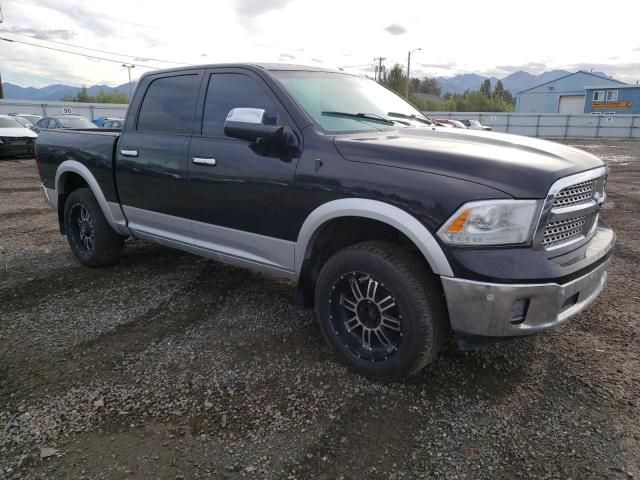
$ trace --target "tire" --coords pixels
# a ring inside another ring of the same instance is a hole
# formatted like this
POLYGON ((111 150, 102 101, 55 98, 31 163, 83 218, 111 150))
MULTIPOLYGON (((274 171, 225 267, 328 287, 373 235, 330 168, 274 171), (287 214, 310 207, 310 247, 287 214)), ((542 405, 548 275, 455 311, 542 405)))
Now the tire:
POLYGON ((446 309, 441 288, 434 276, 414 254, 393 243, 381 242, 363 242, 343 249, 330 258, 322 268, 317 279, 315 293, 316 313, 323 336, 340 361, 356 373, 378 380, 395 381, 414 375, 435 359, 444 340, 448 323, 446 309))
POLYGON ((90 267, 98 267, 110 265, 118 261, 122 254, 125 237, 118 234, 109 226, 96 199, 89 188, 81 188, 71 192, 66 201, 64 211, 64 231, 71 249, 76 258, 84 265, 90 267))

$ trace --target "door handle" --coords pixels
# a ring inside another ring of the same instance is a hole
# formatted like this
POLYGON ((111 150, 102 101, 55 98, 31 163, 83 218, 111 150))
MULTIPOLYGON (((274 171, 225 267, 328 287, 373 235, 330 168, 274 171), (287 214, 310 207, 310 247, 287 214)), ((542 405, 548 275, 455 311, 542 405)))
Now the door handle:
POLYGON ((216 166, 217 162, 218 161, 214 158, 193 157, 193 162, 194 164, 210 166, 216 166))
POLYGON ((122 149, 121 148, 120 153, 122 156, 133 157, 138 157, 138 150, 134 150, 122 149))

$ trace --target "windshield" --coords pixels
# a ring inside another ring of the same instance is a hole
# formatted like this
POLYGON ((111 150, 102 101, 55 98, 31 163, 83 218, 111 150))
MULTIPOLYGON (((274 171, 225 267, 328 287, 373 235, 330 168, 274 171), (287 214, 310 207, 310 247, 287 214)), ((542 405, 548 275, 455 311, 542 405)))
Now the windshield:
POLYGON ((23 128, 23 126, 13 118, 0 118, 0 128, 23 128))
POLYGON ((424 126, 430 123, 422 113, 397 95, 372 80, 352 75, 328 72, 280 71, 273 71, 274 75, 307 113, 322 129, 329 133, 347 133, 351 132, 396 129, 394 123, 381 121, 379 119, 388 119, 400 125, 424 126))
POLYGON ((29 121, 33 124, 37 123, 37 121, 43 118, 37 115, 30 115, 22 114, 18 116, 29 121))
POLYGON ((21 117, 15 117, 15 120, 19 123, 25 127, 29 128, 30 127, 34 125, 30 122, 30 121, 25 118, 21 117))
POLYGON ((85 129, 88 128, 98 128, 87 119, 83 117, 56 117, 57 121, 65 128, 85 129))

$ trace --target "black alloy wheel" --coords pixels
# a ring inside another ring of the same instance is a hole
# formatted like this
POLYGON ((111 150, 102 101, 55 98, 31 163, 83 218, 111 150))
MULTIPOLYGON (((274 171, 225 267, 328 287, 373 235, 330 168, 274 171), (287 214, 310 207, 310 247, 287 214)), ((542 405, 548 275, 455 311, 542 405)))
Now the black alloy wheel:
POLYGON ((330 318, 334 332, 344 343, 349 352, 357 358, 373 362, 386 360, 399 350, 403 335, 402 326, 402 314, 394 296, 384 284, 369 273, 357 271, 349 273, 340 277, 332 287, 332 294, 329 300, 331 313, 330 318))

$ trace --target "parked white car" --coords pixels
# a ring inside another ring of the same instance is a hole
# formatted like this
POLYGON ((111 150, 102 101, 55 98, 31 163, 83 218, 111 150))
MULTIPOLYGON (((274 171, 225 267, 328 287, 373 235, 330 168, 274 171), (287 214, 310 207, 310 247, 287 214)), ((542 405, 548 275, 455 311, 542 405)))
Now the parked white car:
POLYGON ((483 125, 477 120, 462 119, 458 119, 460 122, 468 128, 474 130, 491 131, 492 129, 491 127, 483 125))
POLYGON ((0 115, 0 157, 19 157, 24 156, 33 157, 35 141, 37 134, 28 128, 25 127, 14 118, 6 115, 0 115))

